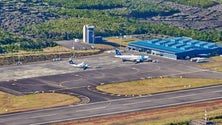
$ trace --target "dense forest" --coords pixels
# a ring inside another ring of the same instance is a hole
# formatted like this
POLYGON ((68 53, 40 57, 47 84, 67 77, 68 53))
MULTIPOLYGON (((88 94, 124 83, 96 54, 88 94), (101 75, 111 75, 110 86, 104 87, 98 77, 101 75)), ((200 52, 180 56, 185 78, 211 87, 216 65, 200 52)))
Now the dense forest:
POLYGON ((49 3, 49 5, 58 7, 62 7, 70 9, 76 8, 77 9, 100 9, 98 10, 105 9, 110 9, 117 8, 121 7, 120 8, 124 6, 123 4, 127 3, 129 1, 127 0, 45 0, 43 1, 49 3))
POLYGON ((81 38, 82 36, 82 27, 84 24, 88 24, 93 25, 96 27, 96 35, 107 36, 115 36, 120 34, 143 34, 148 33, 159 34, 163 34, 171 36, 185 36, 190 37, 196 39, 208 41, 213 42, 222 41, 222 32, 215 31, 203 32, 200 31, 183 29, 176 27, 168 25, 161 24, 161 25, 157 24, 153 24, 134 20, 133 19, 129 20, 118 17, 101 16, 97 18, 82 18, 78 19, 78 18, 63 19, 47 22, 43 24, 37 25, 35 25, 25 30, 32 30, 36 34, 42 36, 34 36, 37 37, 41 37, 47 39, 68 39, 81 38))
POLYGON ((20 47, 23 50, 41 50, 43 48, 51 46, 56 46, 56 43, 53 42, 49 40, 40 39, 32 40, 22 37, 20 37, 15 34, 8 32, 7 32, 0 30, 0 51, 1 53, 8 52, 17 52, 20 47))
MULTIPOLYGON (((167 6, 161 6, 155 3, 145 2, 147 1, 141 0, 134 0, 136 1, 130 0, 115 0, 111 1, 107 0, 84 0, 80 2, 76 2, 76 0, 69 0, 65 1, 59 0, 44 0, 47 1, 51 6, 62 7, 63 11, 62 9, 63 12, 65 7, 67 9, 71 12, 73 8, 75 11, 71 13, 75 13, 77 14, 82 13, 86 13, 87 15, 86 11, 84 12, 79 12, 82 11, 86 10, 88 11, 97 10, 102 11, 106 10, 106 11, 111 13, 113 12, 117 14, 115 15, 123 16, 138 17, 142 18, 149 17, 157 15, 163 15, 172 14, 178 12, 178 10, 176 10, 167 6), (76 11, 79 10, 78 12, 76 11)), ((58 8, 56 9, 60 9, 56 11, 58 11, 62 8, 58 8)))
POLYGON ((63 0, 46 0, 44 1, 50 4, 49 11, 50 11, 64 16, 68 18, 62 19, 54 20, 39 24, 35 25, 30 25, 23 28, 22 32, 26 34, 30 34, 36 38, 44 38, 56 40, 66 39, 81 38, 82 34, 82 26, 85 24, 90 24, 96 26, 96 35, 107 36, 119 35, 119 33, 127 34, 142 33, 146 32, 141 31, 133 24, 137 18, 144 18, 159 15, 165 15, 175 13, 179 11, 172 8, 166 6, 162 6, 152 3, 144 2, 143 0, 139 0, 132 3, 132 1, 128 0, 123 0, 107 1, 105 0, 102 2, 90 0, 78 2, 73 0, 61 1, 63 0))
MULTIPOLYGON (((104 9, 100 10, 96 8, 91 9, 93 10, 83 9, 75 9, 80 8, 79 4, 74 6, 65 8, 67 6, 66 1, 57 1, 53 4, 53 0, 49 0, 51 5, 56 5, 59 4, 61 7, 64 3, 64 8, 51 8, 50 11, 54 12, 61 15, 65 15, 70 18, 64 19, 60 19, 52 21, 47 22, 42 24, 25 27, 24 32, 30 31, 34 32, 36 38, 41 37, 49 39, 66 39, 81 38, 82 34, 82 26, 85 24, 95 25, 96 29, 96 35, 107 36, 112 36, 122 34, 142 34, 146 33, 163 34, 173 36, 186 36, 201 40, 211 41, 214 42, 222 40, 221 32, 213 31, 207 32, 203 32, 192 30, 187 30, 167 25, 152 24, 136 20, 136 18, 129 18, 134 17, 139 15, 143 15, 142 17, 146 18, 145 14, 151 16, 156 14, 160 14, 169 12, 173 13, 177 11, 171 8, 158 5, 153 3, 149 3, 139 0, 133 3, 129 1, 122 3, 112 1, 112 5, 118 6, 123 8, 113 9, 104 9)), ((83 2, 84 6, 88 6, 96 4, 89 0, 87 4, 83 2)), ((68 1, 74 1, 70 0, 68 1)))
MULTIPOLYGON (((40 50, 45 47, 56 46, 56 44, 51 41, 58 40, 81 38, 82 36, 82 28, 84 24, 94 25, 96 28, 96 35, 105 36, 115 36, 120 34, 143 34, 147 33, 158 34, 162 34, 172 36, 185 36, 200 40, 215 42, 222 41, 222 31, 198 31, 196 30, 179 28, 174 26, 162 24, 154 24, 139 20, 142 18, 144 19, 156 16, 165 16, 177 13, 179 10, 153 2, 148 2, 144 0, 71 0, 24 0, 19 2, 15 0, 11 3, 3 0, 0 3, 2 9, 1 11, 5 10, 7 14, 11 12, 19 14, 27 14, 28 19, 36 15, 37 18, 35 18, 34 23, 22 26, 18 32, 9 32, 4 30, 0 30, 0 53, 7 52, 17 51, 19 47, 24 50, 40 50), (45 17, 43 17, 49 15, 56 15, 56 18, 49 19, 45 17), (39 22, 38 18, 42 18, 39 22), (45 11, 42 11, 43 7, 45 11), (27 4, 30 6, 25 6, 27 4)), ((211 6, 212 0, 197 0, 200 2, 193 2, 196 0, 188 0, 188 4, 197 5, 201 7, 211 6)), ((170 0, 178 3, 185 4, 182 0, 170 0)))

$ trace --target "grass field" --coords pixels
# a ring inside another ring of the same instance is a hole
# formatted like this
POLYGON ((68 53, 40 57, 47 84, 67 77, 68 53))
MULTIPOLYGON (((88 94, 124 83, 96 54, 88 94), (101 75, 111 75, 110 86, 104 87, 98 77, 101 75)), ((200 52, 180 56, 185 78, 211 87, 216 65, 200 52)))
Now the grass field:
MULTIPOLYGON (((71 52, 72 54, 73 50, 62 46, 56 46, 54 47, 50 47, 43 49, 44 54, 45 53, 49 52, 47 53, 55 53, 56 54, 69 52, 70 53, 71 52)), ((93 49, 89 50, 75 50, 75 53, 94 53, 100 51, 97 49, 93 49)))
POLYGON ((194 78, 156 78, 152 79, 149 79, 133 81, 120 83, 103 85, 95 87, 99 90, 104 92, 116 94, 121 95, 139 95, 156 93, 169 91, 186 89, 212 85, 221 84, 222 84, 222 79, 212 79, 194 78))
POLYGON ((114 43, 122 46, 127 46, 129 42, 137 41, 140 39, 134 38, 118 38, 114 37, 111 37, 104 39, 108 42, 114 43))
MULTIPOLYGON (((5 65, 16 64, 16 63, 19 59, 23 64, 31 62, 44 61, 51 60, 55 58, 59 58, 63 59, 71 57, 73 55, 73 51, 64 47, 60 46, 55 46, 57 47, 50 47, 46 48, 42 51, 20 51, 16 53, 14 53, 0 54, 0 65, 5 65)), ((93 49, 95 50, 75 50, 75 53, 74 53, 76 57, 83 56, 91 55, 100 53, 101 51, 97 49, 93 49)))
MULTIPOLYGON (((13 53, 9 53, 0 55, 0 57, 9 57, 13 55, 14 56, 23 56, 38 55, 44 55, 63 54, 72 53, 74 52, 70 49, 62 46, 54 46, 56 47, 52 47, 44 48, 43 51, 21 51, 13 53)), ((98 50, 94 49, 96 50, 75 50, 75 53, 78 53, 76 54, 81 53, 79 54, 84 53, 94 53, 100 51, 98 50)))
MULTIPOLYGON (((204 102, 202 103, 185 105, 166 108, 156 109, 138 112, 129 113, 127 114, 123 114, 94 118, 82 120, 78 120, 70 122, 63 123, 57 124, 55 125, 166 125, 171 123, 175 123, 188 122, 193 119, 199 119, 203 118, 205 113, 205 109, 207 110, 208 118, 217 123, 217 125, 221 125, 222 123, 222 118, 215 119, 215 116, 222 116, 222 99, 217 101, 204 102)), ((180 125, 186 125, 184 124, 177 124, 180 125)))
POLYGON ((203 64, 198 64, 198 66, 209 69, 210 70, 215 71, 222 72, 222 57, 221 56, 217 56, 215 57, 211 57, 211 60, 214 60, 212 62, 202 63, 203 64))
POLYGON ((114 47, 109 45, 101 44, 95 44, 96 49, 105 50, 110 50, 114 48, 116 47, 114 47))
POLYGON ((45 93, 35 94, 20 96, 15 96, 10 94, 4 93, 0 91, 0 114, 4 114, 5 113, 23 111, 37 109, 52 107, 67 105, 76 103, 80 102, 80 99, 76 97, 68 95, 55 93, 45 93))

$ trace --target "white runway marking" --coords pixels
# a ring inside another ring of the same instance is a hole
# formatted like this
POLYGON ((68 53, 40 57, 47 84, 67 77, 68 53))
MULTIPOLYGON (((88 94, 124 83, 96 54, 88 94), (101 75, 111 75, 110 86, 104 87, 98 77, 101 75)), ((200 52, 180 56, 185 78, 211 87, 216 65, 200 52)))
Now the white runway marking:
POLYGON ((45 117, 58 115, 56 114, 46 114, 48 115, 43 115, 31 117, 29 117, 34 119, 37 118, 45 117))
POLYGON ((79 112, 90 111, 94 110, 103 109, 107 107, 97 107, 99 108, 94 108, 88 109, 78 110, 74 112, 79 112))
POLYGON ((152 102, 149 100, 147 101, 143 101, 131 103, 123 104, 124 106, 129 105, 131 105, 143 103, 152 102))

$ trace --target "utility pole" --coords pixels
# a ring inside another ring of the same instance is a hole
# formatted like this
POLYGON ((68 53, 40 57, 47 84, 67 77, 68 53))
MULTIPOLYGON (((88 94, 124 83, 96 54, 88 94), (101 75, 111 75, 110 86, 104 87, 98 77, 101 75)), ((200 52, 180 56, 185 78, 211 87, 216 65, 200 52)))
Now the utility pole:
POLYGON ((69 32, 66 32, 66 38, 68 41, 69 37, 69 32))
POLYGON ((121 48, 122 38, 122 34, 121 32, 119 38, 120 36, 120 50, 121 48))
POLYGON ((19 56, 18 54, 18 60, 20 64, 20 51, 19 53, 20 50, 20 42, 18 45, 18 52, 19 56))
POLYGON ((73 54, 72 58, 74 58, 74 44, 75 40, 73 40, 73 44, 72 48, 73 50, 73 54))
POLYGON ((93 44, 92 42, 93 46, 92 44, 92 49, 95 49, 95 35, 93 31, 92 38, 92 40, 93 44))
POLYGON ((59 60, 58 58, 59 62, 61 60, 60 55, 60 50, 61 52, 60 48, 61 49, 59 44, 58 48, 59 60))
POLYGON ((19 65, 23 63, 20 61, 20 52, 19 54, 20 48, 20 43, 16 44, 18 45, 18 58, 17 65, 19 65))
POLYGON ((204 117, 205 123, 206 123, 208 119, 207 118, 207 110, 205 108, 205 113, 204 117))

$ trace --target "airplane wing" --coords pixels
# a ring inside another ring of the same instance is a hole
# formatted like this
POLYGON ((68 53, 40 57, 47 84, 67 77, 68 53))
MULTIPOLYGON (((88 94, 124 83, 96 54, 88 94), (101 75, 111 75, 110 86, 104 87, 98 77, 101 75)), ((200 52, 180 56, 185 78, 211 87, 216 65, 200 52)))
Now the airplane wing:
POLYGON ((75 63, 71 60, 69 60, 69 64, 74 67, 81 68, 84 70, 85 70, 89 67, 88 64, 84 63, 84 62, 76 64, 77 63, 75 63))

